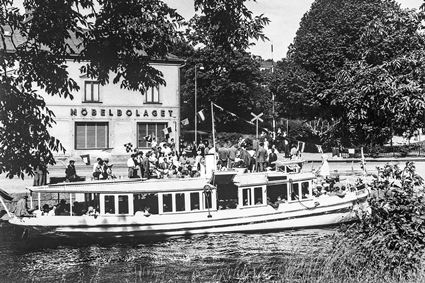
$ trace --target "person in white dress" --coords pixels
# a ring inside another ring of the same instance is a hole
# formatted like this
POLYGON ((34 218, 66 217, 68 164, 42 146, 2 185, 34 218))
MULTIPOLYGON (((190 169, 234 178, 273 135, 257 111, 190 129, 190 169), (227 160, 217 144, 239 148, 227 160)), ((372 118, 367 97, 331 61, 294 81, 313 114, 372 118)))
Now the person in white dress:
POLYGON ((327 154, 324 154, 321 156, 322 160, 322 164, 320 168, 318 169, 317 174, 322 177, 325 178, 329 177, 330 175, 330 171, 329 167, 328 158, 327 154))

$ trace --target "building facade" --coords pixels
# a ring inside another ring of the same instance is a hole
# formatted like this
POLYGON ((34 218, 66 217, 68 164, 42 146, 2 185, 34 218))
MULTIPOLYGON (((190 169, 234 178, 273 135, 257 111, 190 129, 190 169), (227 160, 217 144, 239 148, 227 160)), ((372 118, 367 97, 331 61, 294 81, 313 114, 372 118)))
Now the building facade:
MULTIPOLYGON (((129 150, 147 150, 151 147, 146 138, 148 136, 155 137, 158 143, 166 140, 170 141, 173 137, 178 142, 180 133, 180 90, 179 77, 180 67, 183 61, 176 58, 166 61, 151 63, 153 67, 162 72, 166 84, 153 89, 149 89, 144 93, 122 89, 119 84, 108 84, 103 86, 79 72, 83 63, 79 63, 69 60, 68 65, 69 76, 79 84, 81 90, 73 92, 73 99, 56 96, 44 96, 47 105, 55 114, 56 124, 49 130, 50 134, 59 139, 66 150, 65 154, 61 153, 56 156, 74 157, 89 154, 92 159, 101 156, 109 155, 119 157, 129 155, 129 150)), ((112 81, 113 73, 108 81, 112 81)))

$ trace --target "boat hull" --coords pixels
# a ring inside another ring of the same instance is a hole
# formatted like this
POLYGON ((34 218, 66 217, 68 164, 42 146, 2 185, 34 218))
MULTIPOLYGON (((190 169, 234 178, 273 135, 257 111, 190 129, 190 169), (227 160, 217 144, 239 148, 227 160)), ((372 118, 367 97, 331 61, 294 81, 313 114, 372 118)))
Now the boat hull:
POLYGON ((312 200, 280 204, 278 208, 274 208, 268 205, 261 205, 251 208, 193 212, 187 213, 154 215, 146 216, 142 214, 119 216, 114 215, 90 216, 48 216, 36 218, 21 218, 15 217, 9 220, 11 224, 18 225, 31 231, 30 236, 34 233, 54 237, 72 237, 89 236, 98 238, 113 237, 137 237, 160 236, 186 236, 198 234, 273 231, 314 227, 327 226, 358 220, 358 214, 367 210, 367 192, 353 192, 341 198, 337 196, 318 198, 312 200))

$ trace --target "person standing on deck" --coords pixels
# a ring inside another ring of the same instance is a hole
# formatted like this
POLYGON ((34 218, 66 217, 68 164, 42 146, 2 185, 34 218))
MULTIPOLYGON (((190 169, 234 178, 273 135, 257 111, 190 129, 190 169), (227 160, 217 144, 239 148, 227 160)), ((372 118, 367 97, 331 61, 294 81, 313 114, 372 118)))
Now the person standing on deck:
POLYGON ((275 149, 273 148, 271 148, 271 151, 268 157, 268 162, 270 167, 274 170, 276 166, 276 164, 272 163, 278 160, 277 159, 277 154, 275 153, 275 149))
POLYGON ((318 169, 317 174, 318 175, 324 178, 328 178, 330 175, 330 171, 329 167, 328 158, 327 154, 323 154, 321 157, 322 161, 322 164, 320 168, 318 169))
POLYGON ((251 162, 251 156, 247 150, 245 144, 243 144, 241 145, 240 154, 240 159, 243 160, 244 166, 244 167, 249 169, 251 162))
POLYGON ((236 156, 238 150, 233 143, 232 145, 229 149, 229 162, 228 167, 229 169, 233 168, 235 162, 236 156))
POLYGON ((257 161, 258 159, 258 167, 259 165, 258 171, 261 172, 265 171, 265 165, 267 157, 267 151, 264 147, 264 143, 262 142, 260 143, 260 147, 258 150, 257 161))
POLYGON ((221 144, 221 146, 218 151, 219 162, 220 168, 218 169, 227 168, 228 165, 229 151, 225 146, 224 144, 221 144))
POLYGON ((128 178, 133 178, 135 174, 134 173, 135 167, 136 165, 134 160, 135 156, 134 154, 130 154, 132 155, 128 158, 127 162, 128 172, 128 178))
POLYGON ((145 178, 150 179, 150 163, 149 158, 151 154, 151 153, 149 150, 144 156, 142 161, 143 167, 143 173, 142 178, 145 178))
POLYGON ((295 144, 293 144, 291 149, 290 151, 290 155, 292 160, 297 159, 298 159, 299 151, 298 147, 295 146, 295 144))

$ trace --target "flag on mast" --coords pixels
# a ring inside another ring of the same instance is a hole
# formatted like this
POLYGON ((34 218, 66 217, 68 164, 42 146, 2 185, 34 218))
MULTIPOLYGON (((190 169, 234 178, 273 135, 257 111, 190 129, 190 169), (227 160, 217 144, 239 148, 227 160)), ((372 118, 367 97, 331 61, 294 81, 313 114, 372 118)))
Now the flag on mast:
POLYGON ((202 110, 198 112, 197 115, 200 120, 201 121, 205 121, 205 116, 203 112, 203 110, 202 110))
POLYGON ((361 167, 366 175, 366 173, 367 173, 365 165, 366 165, 365 157, 364 156, 363 147, 361 147, 361 167))
POLYGON ((190 119, 186 118, 185 119, 181 121, 181 123, 183 126, 188 125, 189 125, 189 120, 190 119))

